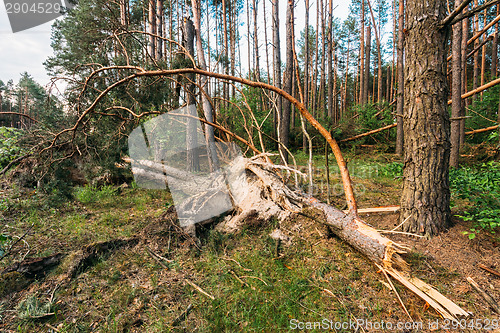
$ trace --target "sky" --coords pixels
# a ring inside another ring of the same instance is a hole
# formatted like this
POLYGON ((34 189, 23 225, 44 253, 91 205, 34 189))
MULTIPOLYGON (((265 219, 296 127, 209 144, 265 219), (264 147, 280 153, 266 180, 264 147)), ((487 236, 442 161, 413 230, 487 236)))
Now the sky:
MULTIPOLYGON (((3 1, 0 7, 0 43, 1 47, 0 58, 0 80, 5 82, 12 78, 16 84, 20 77, 20 74, 26 71, 39 83, 43 86, 49 85, 50 78, 46 73, 43 63, 47 58, 53 54, 50 46, 51 26, 53 21, 21 32, 13 33, 12 32, 3 1)), ((334 17, 346 18, 349 12, 349 5, 352 0, 333 0, 334 12, 334 17)), ((299 33, 304 27, 304 0, 298 0, 295 13, 296 33, 297 39, 299 33)), ((280 0, 280 23, 282 26, 280 29, 282 47, 284 50, 285 44, 285 36, 284 21, 286 10, 286 1, 280 0)), ((241 44, 242 64, 243 68, 247 68, 246 61, 246 35, 241 44)), ((310 24, 315 26, 316 14, 315 10, 316 4, 314 0, 310 0, 311 9, 310 18, 310 24)), ((262 19, 262 23, 259 27, 259 38, 263 38, 263 34, 262 3, 259 7, 260 14, 258 19, 262 19)), ((266 0, 266 11, 268 14, 268 24, 270 24, 270 14, 271 4, 269 0, 266 0)), ((242 12, 242 19, 246 19, 246 14, 242 12)), ((268 38, 271 38, 270 29, 268 32, 268 38)))

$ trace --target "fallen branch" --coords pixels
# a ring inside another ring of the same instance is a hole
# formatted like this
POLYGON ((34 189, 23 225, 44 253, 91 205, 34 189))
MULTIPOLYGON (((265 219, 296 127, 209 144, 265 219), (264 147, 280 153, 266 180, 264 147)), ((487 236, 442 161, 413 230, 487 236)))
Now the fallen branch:
POLYGON ((482 265, 484 264, 479 264, 478 267, 490 273, 499 277, 500 277, 500 272, 497 271, 487 267, 488 266, 482 265))
POLYGON ((185 320, 193 308, 192 304, 189 304, 185 311, 184 311, 172 322, 172 326, 174 327, 177 326, 185 320))
MULTIPOLYGON (((465 99, 481 92, 498 84, 500 84, 500 78, 498 78, 486 84, 468 92, 462 95, 461 96, 462 99, 465 99)), ((450 105, 452 104, 452 100, 448 100, 448 105, 450 105)))
MULTIPOLYGON (((358 214, 380 213, 395 213, 399 211, 400 210, 400 206, 386 206, 382 207, 368 208, 358 209, 358 214)), ((346 214, 349 212, 345 210, 343 212, 346 214)))
POLYGON ((360 138, 364 137, 381 132, 395 127, 398 125, 396 124, 392 124, 381 128, 377 129, 361 134, 357 135, 353 137, 341 140, 338 142, 341 143, 356 140, 360 138))
POLYGON ((20 113, 16 112, 0 112, 0 115, 16 115, 21 116, 27 118, 36 123, 39 121, 33 118, 27 114, 20 113))
POLYGON ((185 278, 184 281, 194 288, 196 290, 199 292, 212 300, 216 300, 214 299, 216 298, 208 293, 191 281, 189 279, 185 278))
POLYGON ((15 159, 8 164, 5 168, 0 171, 0 176, 4 175, 12 166, 31 156, 31 154, 27 154, 25 155, 24 155, 15 159))
POLYGON ((471 277, 467 277, 466 279, 469 283, 483 298, 496 313, 500 314, 500 308, 497 301, 495 300, 480 287, 471 277))

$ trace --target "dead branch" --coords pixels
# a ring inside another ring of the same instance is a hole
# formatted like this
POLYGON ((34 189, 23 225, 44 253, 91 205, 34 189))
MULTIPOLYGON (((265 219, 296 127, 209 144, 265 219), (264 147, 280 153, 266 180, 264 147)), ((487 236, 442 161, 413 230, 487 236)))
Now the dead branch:
POLYGON ((27 118, 36 123, 39 121, 33 118, 27 114, 15 112, 0 112, 0 115, 14 115, 21 116, 27 118))
POLYGON ((393 128, 397 126, 397 124, 392 124, 381 128, 377 129, 361 134, 355 136, 350 138, 340 140, 339 142, 341 143, 351 141, 374 134, 393 128))
POLYGON ((467 277, 466 279, 469 283, 483 298, 496 313, 500 314, 500 306, 499 306, 497 301, 495 300, 474 281, 471 277, 467 277))
POLYGON ((472 0, 466 0, 459 6, 443 20, 441 22, 439 25, 440 29, 441 29, 448 26, 455 18, 457 16, 463 11, 463 9, 467 7, 472 0))
POLYGON ((491 1, 487 2, 482 5, 476 7, 465 13, 459 15, 454 18, 449 24, 452 25, 464 19, 472 16, 477 13, 482 11, 496 4, 500 3, 500 0, 489 0, 491 1))
POLYGON ((31 153, 19 157, 10 162, 7 166, 0 171, 0 176, 4 175, 11 167, 25 159, 31 156, 32 155, 31 153))
POLYGON ((215 297, 205 291, 200 287, 188 279, 186 278, 185 277, 184 281, 194 288, 196 290, 205 296, 211 299, 211 300, 215 300, 215 297))
POLYGON ((487 267, 488 266, 482 265, 484 264, 479 264, 478 267, 492 274, 498 276, 496 277, 500 277, 500 272, 497 271, 487 267))
MULTIPOLYGON (((461 96, 462 99, 465 99, 481 92, 498 84, 500 84, 500 78, 498 78, 486 84, 481 86, 462 95, 461 96)), ((448 100, 448 105, 450 105, 452 104, 452 100, 448 100)))
POLYGON ((472 135, 476 134, 490 131, 498 129, 500 126, 500 125, 496 125, 496 126, 489 127, 481 129, 474 130, 467 132, 464 133, 467 135, 472 135))

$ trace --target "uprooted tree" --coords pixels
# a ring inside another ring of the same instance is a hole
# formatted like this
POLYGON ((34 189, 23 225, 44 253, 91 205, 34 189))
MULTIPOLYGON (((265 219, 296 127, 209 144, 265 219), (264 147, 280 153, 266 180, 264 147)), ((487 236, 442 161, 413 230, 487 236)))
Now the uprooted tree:
MULTIPOLYGON (((236 159, 247 175, 244 197, 234 208, 232 217, 223 221, 217 228, 228 231, 238 230, 245 222, 245 217, 252 214, 266 220, 273 216, 283 220, 293 214, 301 214, 318 222, 328 225, 335 234, 363 254, 388 277, 391 276, 422 298, 445 318, 451 319, 468 315, 466 312, 424 282, 409 275, 410 270, 408 265, 401 256, 409 249, 392 241, 364 222, 357 214, 357 206, 348 169, 337 142, 323 126, 310 114, 302 103, 283 90, 269 84, 224 74, 210 72, 196 67, 165 70, 148 70, 135 66, 113 66, 97 68, 86 80, 80 95, 92 86, 92 78, 99 74, 114 71, 122 73, 122 77, 101 90, 79 115, 74 125, 55 134, 50 144, 40 151, 41 156, 50 156, 59 149, 66 147, 68 153, 60 159, 78 154, 84 143, 80 143, 80 149, 75 140, 79 135, 87 138, 88 124, 103 116, 116 118, 125 123, 133 121, 160 112, 150 112, 143 114, 137 114, 132 110, 118 105, 106 107, 107 112, 102 112, 100 105, 113 90, 133 85, 136 80, 158 78, 182 81, 184 76, 193 74, 266 90, 279 95, 293 104, 305 120, 323 136, 331 147, 339 167, 349 210, 348 215, 338 209, 323 203, 313 197, 298 190, 293 191, 285 183, 279 172, 284 169, 290 172, 291 168, 273 165, 261 141, 261 150, 257 149, 251 137, 247 140, 229 130, 224 126, 189 114, 185 117, 199 120, 215 129, 219 135, 235 139, 252 151, 253 157, 236 159)), ((161 161, 139 161, 134 161, 137 169, 148 169, 149 176, 162 178, 166 175, 176 178, 189 177, 180 170, 167 169, 161 161)), ((206 94, 202 86, 198 86, 201 93, 206 94)), ((200 202, 192 202, 193 207, 200 202)))

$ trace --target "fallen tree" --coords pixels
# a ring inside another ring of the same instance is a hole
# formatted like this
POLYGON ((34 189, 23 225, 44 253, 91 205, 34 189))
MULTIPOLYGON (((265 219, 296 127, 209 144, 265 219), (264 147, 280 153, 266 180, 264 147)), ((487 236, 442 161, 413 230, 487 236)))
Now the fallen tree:
MULTIPOLYGON (((337 142, 323 126, 312 116, 301 102, 283 90, 271 85, 225 74, 215 73, 197 68, 188 68, 148 71, 142 68, 133 66, 112 66, 100 68, 89 76, 89 80, 98 73, 110 70, 124 70, 128 73, 133 72, 111 84, 101 92, 81 114, 73 126, 56 134, 52 142, 42 153, 56 147, 65 138, 74 139, 77 131, 81 129, 95 111, 96 107, 110 91, 133 80, 145 77, 167 77, 175 75, 197 74, 222 80, 237 82, 252 87, 269 90, 289 100, 299 111, 302 116, 324 137, 331 147, 338 164, 349 210, 348 214, 299 191, 292 191, 278 174, 281 169, 271 163, 265 154, 255 156, 249 159, 241 157, 231 163, 238 168, 244 167, 247 176, 243 185, 231 188, 233 198, 243 198, 234 203, 234 214, 228 217, 216 227, 225 231, 237 231, 244 225, 248 216, 264 219, 275 217, 282 221, 294 214, 301 214, 318 222, 328 225, 335 234, 363 254, 381 270, 390 282, 389 275, 419 296, 445 318, 452 319, 462 316, 469 316, 466 312, 421 280, 410 276, 409 266, 401 256, 408 250, 404 245, 398 244, 382 235, 358 217, 356 201, 348 169, 337 142), (234 193, 239 189, 244 189, 244 193, 234 193)), ((173 178, 186 178, 185 173, 165 168, 160 161, 151 161, 157 164, 138 163, 146 168, 139 168, 143 174, 160 180, 170 174, 173 178)), ((193 202, 193 210, 198 204, 202 209, 204 205, 198 194, 193 202)), ((196 192, 195 188, 188 188, 189 191, 196 192)))

